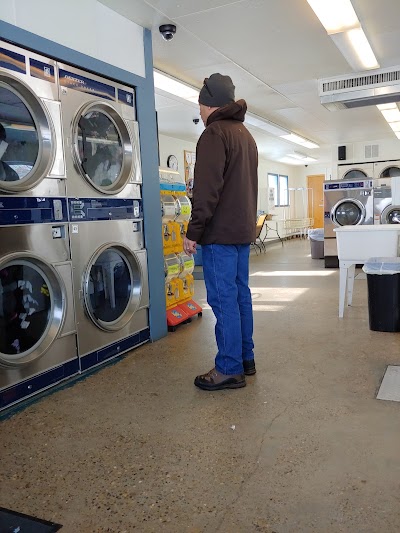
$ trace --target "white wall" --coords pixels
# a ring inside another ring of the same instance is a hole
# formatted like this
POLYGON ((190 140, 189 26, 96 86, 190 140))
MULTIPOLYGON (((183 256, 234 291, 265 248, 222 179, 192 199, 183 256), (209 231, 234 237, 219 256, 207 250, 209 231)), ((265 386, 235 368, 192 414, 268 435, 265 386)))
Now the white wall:
POLYGON ((191 142, 166 136, 159 134, 160 167, 167 167, 167 160, 169 155, 175 155, 178 160, 178 170, 183 178, 185 174, 184 171, 184 150, 191 151, 195 152, 196 147, 196 143, 191 142))
POLYGON ((144 47, 143 40, 143 28, 113 11, 96 0, 0 0, 0 19, 35 34, 140 76, 145 77, 144 47))

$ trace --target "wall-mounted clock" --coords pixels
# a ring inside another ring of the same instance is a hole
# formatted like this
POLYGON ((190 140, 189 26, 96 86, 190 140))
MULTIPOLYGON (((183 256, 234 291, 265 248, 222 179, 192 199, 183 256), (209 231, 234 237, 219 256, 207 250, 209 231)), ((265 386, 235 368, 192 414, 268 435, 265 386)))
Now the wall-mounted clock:
POLYGON ((168 168, 170 168, 176 171, 178 170, 178 160, 176 156, 174 155, 169 155, 167 159, 167 164, 168 168))

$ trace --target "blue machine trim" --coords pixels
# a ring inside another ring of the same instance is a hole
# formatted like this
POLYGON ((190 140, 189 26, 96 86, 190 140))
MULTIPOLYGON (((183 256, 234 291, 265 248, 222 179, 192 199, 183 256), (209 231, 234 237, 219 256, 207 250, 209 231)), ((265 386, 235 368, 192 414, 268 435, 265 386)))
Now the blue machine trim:
POLYGON ((177 191, 186 192, 186 186, 183 184, 160 184, 160 190, 177 191))
POLYGON ((61 69, 59 69, 59 82, 61 86, 71 89, 90 94, 109 100, 115 101, 116 97, 116 91, 115 87, 77 74, 72 72, 61 69))
POLYGON ((142 204, 141 200, 110 198, 69 198, 68 201, 69 214, 71 222, 78 221, 115 220, 134 219, 139 219, 143 217, 142 204))
POLYGON ((84 371, 111 358, 119 356, 141 343, 146 342, 150 337, 150 333, 148 327, 146 329, 125 339, 121 340, 101 349, 95 351, 80 358, 80 365, 81 371, 84 371))
POLYGON ((5 48, 0 48, 0 67, 16 72, 26 74, 26 61, 25 56, 9 50, 3 49, 5 48))
POLYGON ((154 341, 167 335, 166 312, 164 306, 165 299, 164 286, 163 255, 161 224, 161 215, 159 193, 157 128, 155 110, 151 30, 143 29, 145 60, 145 77, 139 76, 101 61, 5 22, 0 20, 0 38, 4 39, 42 54, 116 80, 127 85, 136 87, 136 101, 141 142, 141 154, 143 177, 143 205, 146 246, 148 254, 150 299, 153 303, 149 311, 151 338, 154 341))
POLYGON ((41 79, 50 82, 55 83, 55 73, 54 66, 39 61, 31 58, 29 62, 30 64, 30 74, 32 77, 41 79))
POLYGON ((134 96, 133 92, 129 92, 121 89, 118 89, 118 101, 123 104, 133 107, 134 105, 134 96))
POLYGON ((59 223, 68 222, 68 218, 67 203, 65 198, 41 197, 24 197, 0 196, 0 226, 7 226, 27 224, 54 223, 59 223))
POLYGON ((0 391, 0 410, 10 405, 36 393, 47 387, 55 384, 79 372, 79 362, 78 357, 72 360, 67 362, 62 365, 47 371, 37 376, 28 379, 15 385, 0 391))

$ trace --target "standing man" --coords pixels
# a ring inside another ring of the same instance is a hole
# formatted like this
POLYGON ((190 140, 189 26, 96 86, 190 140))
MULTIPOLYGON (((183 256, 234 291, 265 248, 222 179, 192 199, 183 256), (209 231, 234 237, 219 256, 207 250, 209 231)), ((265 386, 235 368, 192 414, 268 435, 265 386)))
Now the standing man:
POLYGON ((197 143, 194 179, 192 215, 184 242, 184 251, 189 254, 195 253, 197 243, 201 244, 204 276, 207 292, 207 300, 216 317, 215 333, 218 351, 215 360, 215 367, 207 373, 196 377, 194 384, 204 390, 216 390, 228 388, 238 388, 246 386, 245 375, 255 374, 253 334, 253 317, 251 295, 248 284, 250 243, 255 240, 258 181, 258 154, 255 141, 243 123, 247 107, 245 100, 235 101, 235 88, 230 77, 216 73, 205 79, 199 95, 200 115, 206 128, 197 143))

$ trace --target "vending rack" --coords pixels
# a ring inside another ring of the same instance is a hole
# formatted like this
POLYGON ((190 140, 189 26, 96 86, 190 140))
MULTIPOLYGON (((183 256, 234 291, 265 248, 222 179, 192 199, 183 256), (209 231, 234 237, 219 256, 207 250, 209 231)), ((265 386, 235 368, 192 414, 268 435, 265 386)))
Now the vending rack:
POLYGON ((161 210, 162 214, 162 231, 164 255, 165 289, 168 331, 175 331, 179 324, 190 322, 193 316, 202 316, 202 308, 193 300, 194 292, 194 279, 192 274, 194 269, 194 258, 183 251, 183 244, 191 214, 191 202, 187 196, 185 183, 179 172, 168 169, 159 168, 161 210))

